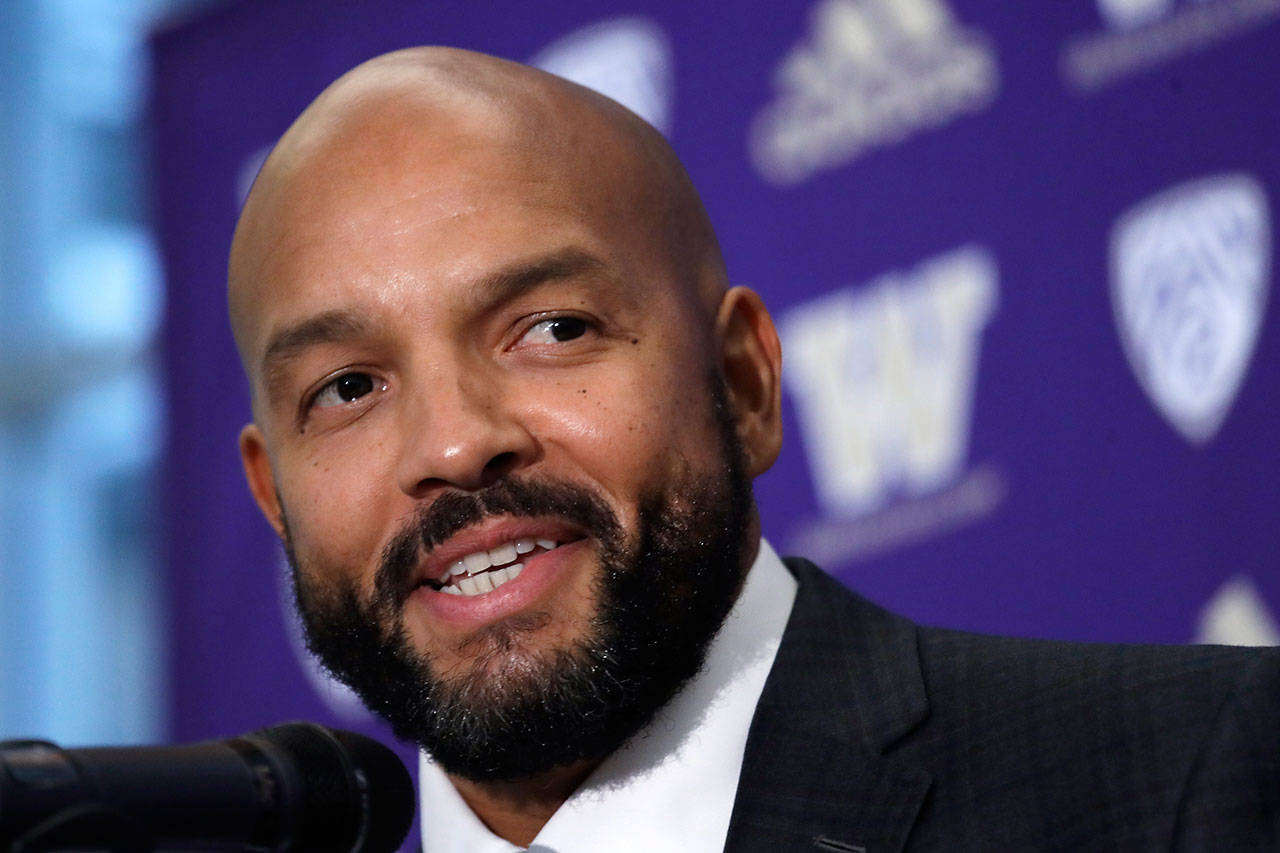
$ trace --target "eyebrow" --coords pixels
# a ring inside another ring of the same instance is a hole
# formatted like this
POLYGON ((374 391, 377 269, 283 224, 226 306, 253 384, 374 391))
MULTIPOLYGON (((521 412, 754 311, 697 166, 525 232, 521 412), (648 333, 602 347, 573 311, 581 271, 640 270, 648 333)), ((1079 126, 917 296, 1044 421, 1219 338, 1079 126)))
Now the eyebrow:
POLYGON ((345 310, 331 310, 311 317, 277 332, 270 340, 262 359, 262 369, 265 385, 269 393, 280 383, 284 369, 288 362, 302 351, 315 345, 334 342, 359 336, 366 332, 366 324, 353 313, 345 310))
POLYGON ((555 281, 573 278, 580 275, 604 270, 606 265, 602 260, 586 251, 575 247, 567 247, 530 260, 522 261, 482 277, 472 285, 484 307, 504 302, 538 286, 555 281))
MULTIPOLYGON (((604 269, 606 265, 601 259, 578 247, 567 247, 530 260, 524 260, 483 276, 471 284, 483 311, 541 285, 604 269)), ((286 365, 301 352, 313 346, 347 340, 367 334, 368 324, 351 310, 335 309, 315 315, 283 329, 272 336, 260 361, 268 395, 281 383, 286 365)))

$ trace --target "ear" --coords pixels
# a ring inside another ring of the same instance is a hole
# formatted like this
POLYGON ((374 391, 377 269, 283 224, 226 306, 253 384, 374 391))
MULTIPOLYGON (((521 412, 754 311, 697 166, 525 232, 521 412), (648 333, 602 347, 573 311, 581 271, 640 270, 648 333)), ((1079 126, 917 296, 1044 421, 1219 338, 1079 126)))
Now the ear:
POLYGON ((271 464, 263 434, 255 423, 249 423, 241 431, 239 438, 239 447, 243 466, 250 490, 261 511, 281 539, 285 539, 285 531, 281 506, 275 485, 271 464))
POLYGON ((777 458, 782 442, 781 411, 781 346, 772 320, 760 297, 749 288, 738 286, 728 290, 722 298, 716 318, 717 339, 720 345, 720 359, 729 394, 729 403, 747 459, 747 474, 753 478, 766 471, 777 458))

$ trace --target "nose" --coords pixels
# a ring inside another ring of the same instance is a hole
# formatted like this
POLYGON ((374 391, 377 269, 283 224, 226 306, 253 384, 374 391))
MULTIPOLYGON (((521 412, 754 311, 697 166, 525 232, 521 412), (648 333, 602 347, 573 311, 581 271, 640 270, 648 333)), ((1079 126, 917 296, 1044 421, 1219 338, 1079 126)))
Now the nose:
POLYGON ((480 380, 463 377, 448 381, 436 381, 406 393, 400 428, 402 445, 398 463, 397 478, 402 491, 413 498, 422 497, 446 487, 469 491, 479 490, 536 460, 539 451, 536 439, 511 404, 510 396, 480 380))

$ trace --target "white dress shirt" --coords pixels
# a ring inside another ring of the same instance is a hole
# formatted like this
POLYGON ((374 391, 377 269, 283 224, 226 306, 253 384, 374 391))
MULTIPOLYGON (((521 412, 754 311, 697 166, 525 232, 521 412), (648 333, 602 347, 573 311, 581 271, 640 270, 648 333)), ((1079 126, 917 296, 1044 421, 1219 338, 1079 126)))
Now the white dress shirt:
MULTIPOLYGON (((547 822, 528 849, 532 853, 650 853, 667 850, 714 853, 724 848, 750 723, 774 659, 795 598, 797 583, 764 539, 734 607, 710 645, 703 670, 657 714, 652 722, 619 750, 607 757, 547 822)), ((424 853, 514 853, 523 849, 496 836, 472 812, 441 770, 424 751, 420 757, 420 812, 424 853)))

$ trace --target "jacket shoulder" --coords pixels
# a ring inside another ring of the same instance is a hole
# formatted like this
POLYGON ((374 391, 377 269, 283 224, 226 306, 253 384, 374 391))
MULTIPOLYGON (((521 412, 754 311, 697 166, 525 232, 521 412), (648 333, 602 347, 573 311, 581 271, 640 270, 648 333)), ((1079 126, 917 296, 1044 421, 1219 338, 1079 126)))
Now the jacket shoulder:
POLYGON ((934 782, 912 839, 924 849, 949 846, 964 849, 1090 849, 1106 838, 1122 849, 1167 848, 1222 840, 1263 839, 1239 849, 1280 848, 1280 728, 1267 720, 1280 720, 1280 650, 1209 646, 1161 646, 1083 643, 1001 637, 917 626, 860 598, 810 565, 790 563, 802 586, 816 593, 797 598, 825 618, 861 621, 861 628, 842 630, 873 646, 882 641, 894 642, 899 657, 914 653, 927 708, 905 737, 895 738, 885 755, 897 763, 928 771, 934 782))
POLYGON ((921 626, 918 630, 922 669, 931 696, 937 703, 959 695, 971 704, 996 704, 1016 699, 1024 712, 1039 710, 1056 716, 1080 702, 1119 713, 1160 713, 1167 718, 1212 716, 1230 690, 1256 676, 1265 680, 1280 662, 1280 650, 1206 645, 1183 646, 1094 643, 1003 637, 921 626))
POLYGON ((1183 849, 1276 849, 1280 827, 1280 736, 1260 721, 1280 719, 1280 654, 1277 650, 1206 646, 1183 647, 1076 643, 988 637, 947 630, 920 629, 921 665, 931 706, 928 722, 905 748, 930 767, 936 781, 934 809, 1003 815, 1003 831, 1022 824, 1063 850, 1096 846, 1098 839, 1127 839, 1123 847, 1183 849))

